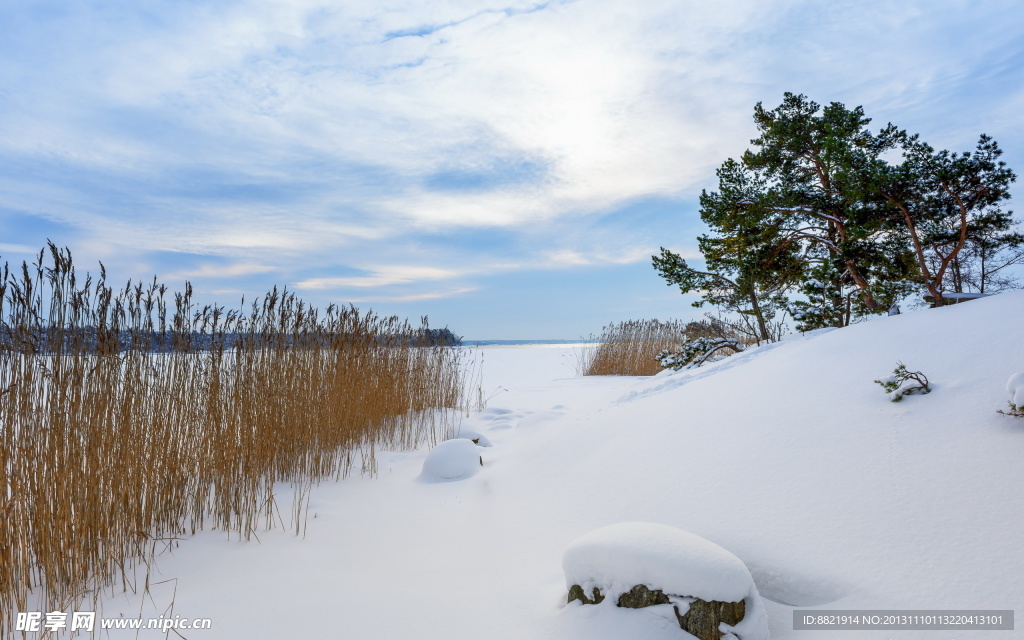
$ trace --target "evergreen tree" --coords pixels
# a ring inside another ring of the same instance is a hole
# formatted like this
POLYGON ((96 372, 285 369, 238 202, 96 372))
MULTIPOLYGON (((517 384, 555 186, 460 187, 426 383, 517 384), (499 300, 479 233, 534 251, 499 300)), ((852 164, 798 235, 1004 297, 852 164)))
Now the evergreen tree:
POLYGON ((679 255, 662 248, 653 265, 662 277, 685 293, 700 291, 703 297, 694 306, 708 303, 742 314, 760 340, 771 340, 770 320, 783 309, 792 311, 800 330, 848 325, 861 315, 882 312, 921 285, 941 304, 943 291, 993 291, 1014 285, 1006 267, 1024 263, 1024 236, 1013 231, 1012 213, 1000 209, 1016 176, 999 158, 1002 152, 991 138, 982 134, 975 151, 960 154, 939 151, 890 124, 873 135, 862 106, 851 110, 836 101, 823 108, 804 96, 786 93, 782 105, 769 111, 758 102, 753 116, 760 135, 739 161, 728 159, 718 170, 719 191, 702 193, 700 215, 711 231, 697 239, 706 264, 705 272, 691 267, 679 255), (896 149, 903 152, 903 161, 892 165, 883 155, 896 149), (790 302, 787 295, 798 290, 802 297, 790 302))
POLYGON ((1009 186, 1017 177, 999 158, 1002 152, 992 137, 982 134, 974 152, 952 153, 946 150, 937 152, 918 137, 899 132, 904 160, 898 166, 876 160, 867 177, 869 194, 882 200, 891 213, 889 220, 895 221, 910 242, 917 262, 916 280, 928 290, 936 305, 942 305, 943 292, 951 289, 947 277, 954 268, 953 291, 957 289, 955 271, 963 266, 960 253, 971 244, 986 257, 1001 249, 1020 247, 1024 239, 1012 231, 1012 214, 1001 212, 999 205, 1010 198, 1009 186))
POLYGON ((969 229, 965 245, 949 265, 950 281, 947 286, 957 293, 967 292, 994 293, 1018 287, 1017 280, 1006 269, 1015 265, 1024 264, 1024 235, 1008 230, 1021 222, 1012 220, 1012 212, 1005 212, 997 208, 979 216, 980 220, 969 229))
POLYGON ((700 215, 712 232, 698 237, 698 244, 706 264, 706 272, 691 267, 677 254, 662 248, 660 256, 653 256, 654 267, 670 285, 677 285, 683 293, 699 291, 704 295, 693 305, 698 307, 707 303, 742 314, 759 341, 772 341, 771 322, 785 305, 785 293, 799 281, 802 265, 796 245, 783 242, 780 234, 781 218, 771 208, 765 208, 767 188, 763 177, 730 158, 718 170, 719 188, 717 192, 702 191, 700 215))
POLYGON ((773 110, 766 110, 761 103, 756 104, 754 118, 761 136, 751 142, 757 149, 743 154, 744 165, 762 171, 770 180, 772 201, 767 207, 784 217, 784 242, 801 244, 807 265, 803 291, 806 300, 794 303, 794 313, 802 322, 801 329, 846 325, 859 315, 884 311, 905 288, 893 285, 906 278, 911 264, 903 247, 884 240, 884 217, 864 197, 864 172, 901 139, 891 127, 874 136, 866 127, 870 122, 861 106, 851 110, 836 101, 824 108, 802 95, 786 93, 782 105, 773 110))

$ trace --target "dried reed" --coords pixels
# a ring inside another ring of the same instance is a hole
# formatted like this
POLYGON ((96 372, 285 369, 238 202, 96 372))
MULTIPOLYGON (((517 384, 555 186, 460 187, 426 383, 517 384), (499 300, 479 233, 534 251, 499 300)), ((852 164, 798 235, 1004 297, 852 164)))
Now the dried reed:
POLYGON ((332 305, 322 314, 286 291, 274 289, 244 312, 194 304, 190 285, 167 305, 167 289, 155 281, 113 290, 101 265, 99 279, 77 282, 70 252, 51 245, 35 261, 12 274, 6 264, 0 277, 0 500, 0 637, 13 637, 16 611, 61 609, 114 583, 131 589, 135 568, 147 566, 166 541, 208 526, 247 538, 260 527, 281 524, 300 530, 304 521, 303 498, 317 481, 375 470, 375 449, 414 446, 443 438, 462 402, 464 383, 461 351, 433 343, 437 333, 401 320, 332 305), (293 483, 296 494, 288 524, 278 512, 272 486, 281 481, 293 483))
POLYGON ((665 322, 657 320, 630 320, 605 326, 593 346, 583 346, 577 357, 577 370, 582 375, 608 375, 651 376, 663 369, 655 358, 663 349, 674 349, 686 341, 686 328, 683 322, 672 320, 665 322))

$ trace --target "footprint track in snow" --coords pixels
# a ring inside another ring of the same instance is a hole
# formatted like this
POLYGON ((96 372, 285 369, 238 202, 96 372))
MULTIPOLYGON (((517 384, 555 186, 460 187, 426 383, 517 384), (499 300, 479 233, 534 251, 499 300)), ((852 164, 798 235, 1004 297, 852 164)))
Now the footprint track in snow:
POLYGON ((533 428, 551 422, 555 421, 565 415, 564 405, 554 405, 551 409, 537 412, 530 412, 519 420, 516 426, 518 428, 533 428))
POLYGON ((473 418, 483 428, 491 430, 500 430, 511 429, 515 421, 523 417, 525 414, 521 412, 516 412, 512 409, 497 407, 490 407, 482 411, 473 418))

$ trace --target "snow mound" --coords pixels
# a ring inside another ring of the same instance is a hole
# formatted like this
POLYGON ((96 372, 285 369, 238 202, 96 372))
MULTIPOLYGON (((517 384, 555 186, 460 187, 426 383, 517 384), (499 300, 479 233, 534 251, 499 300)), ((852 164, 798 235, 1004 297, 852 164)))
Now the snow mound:
POLYGON ((482 447, 491 447, 492 443, 484 434, 477 430, 469 427, 461 426, 456 437, 457 438, 470 440, 482 447))
POLYGON ((641 584, 672 595, 696 598, 706 601, 732 602, 745 601, 746 613, 744 619, 733 628, 739 637, 749 640, 768 638, 766 614, 750 573, 742 561, 730 552, 699 536, 667 525, 644 522, 625 522, 602 527, 575 540, 564 553, 563 564, 567 588, 580 584, 586 594, 596 587, 614 604, 620 595, 641 584))
POLYGON ((476 474, 482 465, 478 447, 472 440, 463 438, 443 441, 433 448, 425 458, 419 480, 426 482, 441 482, 464 479, 476 474))
POLYGON ((752 581, 751 575, 742 561, 726 550, 703 538, 671 526, 642 522, 625 522, 602 527, 579 538, 570 545, 562 559, 568 587, 577 584, 586 587, 586 581, 605 588, 621 584, 626 592, 635 585, 644 584, 673 594, 696 597, 708 601, 712 600, 734 602, 744 598, 752 581))
POLYGON ((1024 371, 1011 374, 1006 386, 1006 390, 1010 395, 1010 401, 1015 405, 1019 407, 1024 406, 1024 371))

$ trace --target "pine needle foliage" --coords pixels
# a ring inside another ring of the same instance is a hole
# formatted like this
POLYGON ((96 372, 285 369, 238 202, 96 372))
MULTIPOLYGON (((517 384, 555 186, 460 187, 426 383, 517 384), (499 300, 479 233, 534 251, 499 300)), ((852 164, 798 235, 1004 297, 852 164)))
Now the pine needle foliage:
POLYGON ((874 382, 880 385, 889 396, 892 402, 899 402, 906 396, 917 393, 926 394, 932 391, 927 377, 920 371, 913 372, 908 370, 903 363, 898 362, 891 376, 874 382))
POLYGON ((656 358, 662 368, 670 368, 676 371, 686 369, 697 368, 721 354, 734 354, 744 350, 742 345, 736 338, 717 338, 699 337, 686 343, 679 349, 673 352, 667 349, 661 352, 656 358))
POLYGON ((1004 415, 1015 417, 1019 417, 1024 418, 1024 406, 1017 405, 1012 402, 1008 402, 1008 410, 997 410, 997 413, 1004 415))

